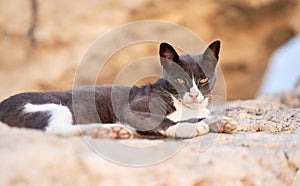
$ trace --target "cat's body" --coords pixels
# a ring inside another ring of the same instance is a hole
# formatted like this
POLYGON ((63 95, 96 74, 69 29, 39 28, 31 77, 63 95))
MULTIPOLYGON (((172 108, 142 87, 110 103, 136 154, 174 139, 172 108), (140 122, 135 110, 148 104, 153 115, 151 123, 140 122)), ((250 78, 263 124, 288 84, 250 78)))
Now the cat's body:
POLYGON ((202 54, 198 55, 183 55, 179 56, 171 46, 165 43, 161 43, 160 50, 161 63, 164 70, 163 77, 153 84, 149 84, 141 87, 109 86, 94 86, 84 87, 67 91, 56 92, 24 93, 13 96, 0 103, 0 121, 6 123, 11 126, 41 129, 50 132, 65 135, 72 135, 78 132, 78 125, 84 132, 92 129, 117 127, 119 133, 121 126, 115 123, 120 123, 128 125, 132 129, 125 130, 121 129, 121 135, 116 137, 125 138, 132 134, 129 130, 135 130, 142 134, 146 134, 177 137, 191 137, 204 134, 208 132, 208 125, 201 120, 209 115, 207 107, 208 101, 208 97, 215 82, 215 68, 217 63, 220 45, 219 40, 210 45, 208 49, 202 54), (177 129, 179 125, 184 126, 192 126, 192 131, 178 133, 177 129))

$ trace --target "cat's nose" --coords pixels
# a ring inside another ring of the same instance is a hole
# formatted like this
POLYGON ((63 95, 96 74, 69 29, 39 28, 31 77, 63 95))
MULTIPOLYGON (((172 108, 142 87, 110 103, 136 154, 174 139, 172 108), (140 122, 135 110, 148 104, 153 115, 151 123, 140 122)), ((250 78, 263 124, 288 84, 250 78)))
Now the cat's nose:
POLYGON ((198 97, 199 93, 193 94, 190 93, 189 96, 194 100, 198 97))

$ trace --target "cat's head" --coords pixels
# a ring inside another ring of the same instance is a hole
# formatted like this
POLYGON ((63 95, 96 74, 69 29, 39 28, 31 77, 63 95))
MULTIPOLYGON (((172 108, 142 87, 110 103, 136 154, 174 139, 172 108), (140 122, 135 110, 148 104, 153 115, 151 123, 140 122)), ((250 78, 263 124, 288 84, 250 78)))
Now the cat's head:
POLYGON ((220 41, 215 41, 210 44, 204 52, 199 54, 188 54, 178 55, 173 47, 167 43, 161 43, 159 52, 160 56, 161 64, 163 67, 163 78, 170 82, 174 86, 177 91, 176 97, 184 103, 201 103, 211 92, 214 86, 216 79, 216 75, 215 71, 216 67, 219 57, 220 45, 220 41))

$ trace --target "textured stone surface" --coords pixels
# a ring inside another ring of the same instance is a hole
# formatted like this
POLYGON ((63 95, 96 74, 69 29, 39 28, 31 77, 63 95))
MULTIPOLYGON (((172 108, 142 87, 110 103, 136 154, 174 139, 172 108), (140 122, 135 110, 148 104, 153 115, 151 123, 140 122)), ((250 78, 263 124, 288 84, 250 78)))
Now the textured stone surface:
POLYGON ((226 112, 227 116, 231 117, 238 121, 239 125, 238 126, 237 131, 261 131, 274 132, 293 131, 300 126, 300 109, 289 108, 283 105, 274 102, 260 101, 237 101, 231 103, 228 107, 226 112))
MULTIPOLYGON (((277 103, 250 101, 229 102, 226 113, 238 121, 238 128, 236 133, 230 135, 226 134, 210 134, 190 140, 139 140, 135 139, 118 142, 133 146, 150 146, 157 143, 168 143, 165 149, 156 146, 150 147, 147 156, 151 158, 162 153, 168 153, 172 145, 188 142, 180 152, 160 163, 150 166, 134 167, 122 166, 102 158, 90 148, 82 137, 64 138, 45 134, 40 131, 12 128, 0 123, 0 154, 1 164, 0 185, 12 186, 17 185, 115 185, 195 185, 199 186, 212 185, 249 185, 254 186, 267 185, 280 186, 284 185, 299 186, 300 148, 300 134, 299 109, 288 108, 277 103), (261 127, 260 132, 256 132, 257 127, 261 127)), ((90 139, 89 143, 100 144, 101 149, 110 148, 104 144, 111 144, 113 140, 90 139)), ((116 156, 125 156, 120 149, 111 149, 116 156)), ((136 156, 133 152, 132 157, 136 156)))
POLYGON ((293 90, 289 91, 285 91, 278 93, 274 93, 258 95, 257 99, 260 100, 267 101, 271 102, 270 101, 283 104, 289 107, 296 108, 300 108, 300 78, 296 83, 293 90))
MULTIPOLYGON (((228 98, 247 98, 254 97, 271 54, 278 47, 294 35, 300 32, 299 15, 299 3, 295 0, 266 0, 262 1, 252 0, 224 0, 216 1, 204 0, 178 1, 166 2, 146 0, 130 1, 110 1, 106 0, 74 1, 67 1, 55 0, 51 1, 31 0, 24 1, 14 0, 0 0, 0 88, 0 99, 19 92, 31 90, 46 90, 71 88, 77 66, 83 54, 94 40, 115 27, 134 21, 145 20, 159 20, 171 22, 183 26, 192 31, 207 44, 215 39, 222 39, 221 63, 227 86, 228 98)), ((101 73, 100 83, 112 83, 116 75, 125 65, 140 57, 157 55, 157 44, 146 43, 130 47, 111 59, 112 60, 101 73)), ((113 47, 113 43, 108 45, 98 53, 109 47, 113 47)), ((92 60, 98 61, 97 54, 92 60)), ((86 69, 87 74, 94 68, 86 69)), ((177 36, 183 40, 184 36, 177 36)), ((169 35, 172 33, 161 33, 169 35)), ((145 34, 149 30, 145 29, 145 34)))

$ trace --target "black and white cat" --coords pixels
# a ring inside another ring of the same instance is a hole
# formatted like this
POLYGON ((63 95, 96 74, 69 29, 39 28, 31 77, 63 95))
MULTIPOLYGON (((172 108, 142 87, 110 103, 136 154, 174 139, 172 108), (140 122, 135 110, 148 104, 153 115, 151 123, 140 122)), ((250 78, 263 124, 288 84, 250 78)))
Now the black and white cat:
POLYGON ((67 91, 47 92, 38 92, 22 93, 11 97, 5 100, 0 103, 0 121, 12 126, 39 129, 45 130, 46 132, 64 135, 75 135, 81 132, 88 134, 94 137, 108 137, 125 139, 133 137, 133 134, 172 137, 189 138, 205 134, 211 131, 216 132, 221 131, 230 133, 233 127, 230 123, 223 120, 220 120, 210 123, 208 119, 210 114, 209 110, 207 109, 208 99, 216 80, 215 70, 219 56, 220 46, 220 41, 215 41, 201 54, 196 55, 184 54, 179 56, 173 47, 166 43, 161 43, 159 51, 161 64, 163 68, 163 76, 157 82, 140 87, 135 86, 131 87, 119 86, 92 86, 84 87, 67 91))

